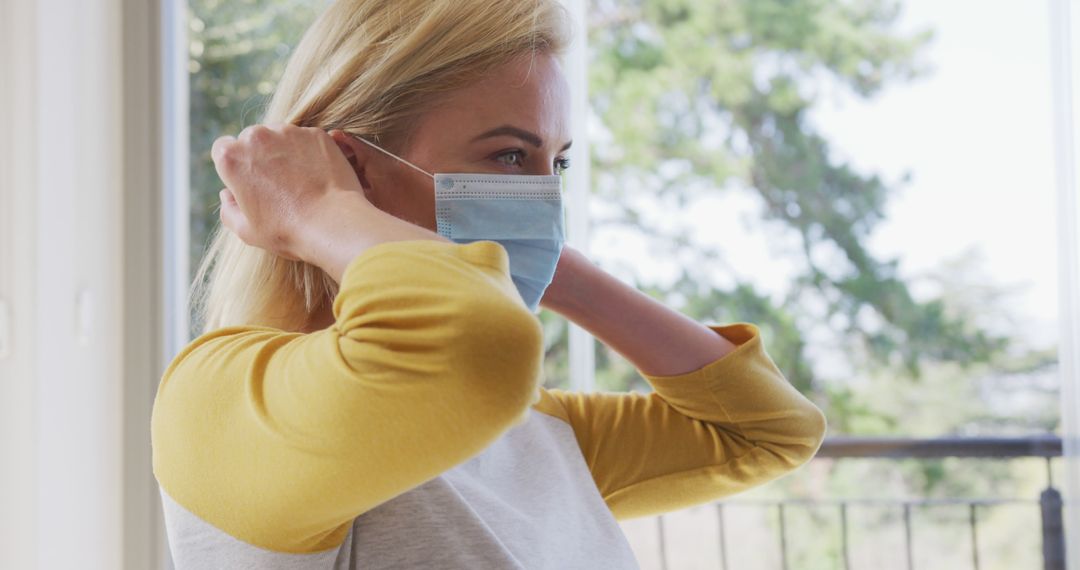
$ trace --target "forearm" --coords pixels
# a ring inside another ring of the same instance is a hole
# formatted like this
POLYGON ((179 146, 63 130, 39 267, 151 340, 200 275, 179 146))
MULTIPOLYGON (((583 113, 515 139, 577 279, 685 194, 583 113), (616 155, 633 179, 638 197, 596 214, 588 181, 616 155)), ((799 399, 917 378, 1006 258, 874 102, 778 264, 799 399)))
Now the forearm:
POLYGON ((566 264, 561 264, 552 286, 550 299, 545 293, 544 307, 563 315, 586 330, 634 364, 643 373, 655 376, 672 376, 694 371, 726 355, 735 348, 734 344, 702 324, 668 307, 598 268, 577 251, 567 249, 564 253, 568 257, 566 264))
POLYGON ((337 193, 315 219, 308 221, 300 231, 299 241, 302 259, 323 269, 339 284, 345 269, 351 261, 368 248, 386 242, 414 240, 452 241, 436 233, 398 218, 377 208, 361 196, 353 196, 349 193, 337 193))

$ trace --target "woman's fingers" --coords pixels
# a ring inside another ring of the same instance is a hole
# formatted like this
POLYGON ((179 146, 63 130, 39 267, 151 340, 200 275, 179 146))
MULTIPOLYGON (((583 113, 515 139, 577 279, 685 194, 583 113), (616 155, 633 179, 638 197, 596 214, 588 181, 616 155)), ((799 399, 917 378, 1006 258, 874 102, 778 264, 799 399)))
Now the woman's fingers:
MULTIPOLYGON (((235 196, 228 188, 219 191, 219 197, 221 201, 221 206, 219 210, 220 218, 223 226, 249 245, 253 245, 254 236, 250 221, 245 215, 236 201, 235 196)), ((278 256, 291 260, 300 261, 299 257, 287 251, 274 251, 278 256)))
POLYGON ((246 242, 248 235, 248 223, 246 218, 237 203, 232 193, 227 189, 223 189, 218 193, 221 201, 220 216, 222 224, 229 230, 246 242))
POLYGON ((213 142, 211 150, 211 156, 216 165, 222 164, 225 160, 227 148, 236 141, 236 138, 228 135, 219 137, 213 142))
POLYGON ((356 158, 355 159, 356 151, 353 145, 351 136, 339 129, 335 129, 330 131, 327 133, 336 144, 346 158, 351 164, 355 164, 356 158))
POLYGON ((328 199, 334 194, 362 189, 355 166, 349 163, 350 154, 355 161, 355 149, 336 141, 322 129, 279 123, 267 125, 259 124, 248 126, 235 137, 227 136, 218 137, 212 145, 211 154, 218 174, 225 188, 220 194, 222 224, 247 244, 265 249, 283 257, 295 259, 298 237, 312 220, 319 217, 323 208, 337 208, 341 198, 328 199))

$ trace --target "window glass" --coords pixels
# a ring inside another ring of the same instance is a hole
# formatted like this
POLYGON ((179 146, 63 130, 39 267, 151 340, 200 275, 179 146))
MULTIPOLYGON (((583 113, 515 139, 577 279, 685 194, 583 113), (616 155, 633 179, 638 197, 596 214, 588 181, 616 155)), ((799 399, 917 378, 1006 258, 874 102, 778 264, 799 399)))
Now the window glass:
POLYGON ((303 32, 327 1, 304 2, 293 0, 188 0, 190 135, 190 271, 193 278, 208 243, 208 238, 214 226, 219 223, 218 194, 223 187, 209 154, 213 141, 223 135, 236 136, 244 127, 258 122, 288 58, 303 32))
MULTIPOLYGON (((1019 0, 963 2, 849 0, 592 0, 589 4, 590 255, 603 269, 704 324, 751 322, 760 326, 768 352, 790 381, 828 413, 831 435, 907 437, 1015 435, 1058 431, 1057 307, 1048 15, 1045 4, 1019 0)), ((257 121, 298 37, 326 2, 189 0, 191 139, 191 271, 197 268, 217 216, 218 179, 208 153, 213 140, 257 121)), ((956 460, 883 462, 822 460, 742 498, 1034 496, 1045 481, 1045 463, 956 460)), ((985 557, 1007 569, 1038 564, 1037 511, 1025 506, 987 508, 980 521, 985 557)), ((728 567, 776 567, 776 512, 749 504, 729 507, 728 567)), ((966 505, 956 510, 917 510, 913 515, 921 544, 915 567, 964 567, 971 551, 954 547, 968 536, 966 505)), ((839 538, 836 509, 789 509, 790 567, 840 567, 838 542, 814 540, 823 533, 839 538)), ((902 568, 902 521, 896 508, 851 510, 852 567, 878 567, 881 544, 895 549, 902 568)), ((652 390, 629 362, 599 342, 596 346, 596 387, 602 391, 652 390)), ((545 310, 546 385, 566 388, 569 374, 566 319, 545 310)), ((655 554, 652 522, 647 528, 624 525, 643 561, 655 554)), ((668 543, 669 554, 711 561, 720 554, 697 539, 684 548, 668 543)))
MULTIPOLYGON (((1046 9, 1020 0, 980 3, 980 25, 970 23, 971 5, 911 0, 904 2, 597 2, 590 12, 590 95, 594 117, 592 250, 605 267, 703 322, 751 321, 761 326, 771 355, 793 383, 828 409, 834 433, 930 435, 1054 429, 1057 423, 1055 388, 1056 302, 1049 63, 1046 9)), ((634 384, 632 369, 606 379, 617 387, 634 384)))
MULTIPOLYGON (((760 325, 767 350, 790 381, 826 411, 832 436, 967 437, 1039 434, 1059 431, 1055 210, 1047 5, 1018 0, 973 3, 906 0, 901 2, 594 0, 589 11, 592 186, 591 250, 601 266, 703 323, 747 321, 760 325)), ((1015 537, 1007 541, 982 540, 983 563, 1035 568, 1039 559, 1038 490, 1046 484, 1046 462, 969 460, 823 460, 739 498, 747 501, 798 498, 824 502, 817 507, 787 507, 788 564, 794 568, 842 567, 839 510, 828 501, 853 497, 1026 497, 1030 503, 976 511, 981 536, 1015 537)), ((964 567, 971 562, 970 504, 915 509, 916 567, 964 567)), ((748 504, 728 510, 728 563, 735 568, 780 567, 778 513, 774 506, 748 504)), ((880 567, 883 544, 895 549, 897 564, 904 564, 902 508, 889 504, 851 509, 852 568, 880 567)), ((701 507, 671 518, 667 552, 718 565, 717 550, 698 547, 717 532, 715 510, 701 507)), ((599 344, 597 385, 617 390, 642 386, 632 366, 599 344)), ((626 524, 642 560, 655 559, 655 524, 626 524)))

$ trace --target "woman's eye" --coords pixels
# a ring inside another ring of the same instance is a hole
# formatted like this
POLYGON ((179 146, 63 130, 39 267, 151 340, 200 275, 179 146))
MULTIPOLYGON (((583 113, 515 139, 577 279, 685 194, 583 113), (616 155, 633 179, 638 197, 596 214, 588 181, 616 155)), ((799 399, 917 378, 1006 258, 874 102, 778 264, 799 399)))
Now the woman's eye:
POLYGON ((506 166, 517 167, 523 166, 524 160, 524 153, 521 151, 513 151, 501 154, 496 157, 496 160, 506 166))
POLYGON ((570 158, 558 158, 554 164, 554 168, 555 174, 561 174, 567 170, 570 166, 570 158))

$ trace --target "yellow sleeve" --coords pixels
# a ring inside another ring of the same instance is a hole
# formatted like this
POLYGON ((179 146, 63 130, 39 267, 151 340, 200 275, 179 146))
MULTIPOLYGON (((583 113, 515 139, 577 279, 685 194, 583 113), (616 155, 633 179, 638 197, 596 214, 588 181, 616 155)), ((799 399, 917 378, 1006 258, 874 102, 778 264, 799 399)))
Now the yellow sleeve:
POLYGON ((152 415, 153 471, 163 490, 188 510, 233 536, 254 545, 281 552, 314 552, 341 544, 353 518, 476 455, 523 419, 538 398, 543 356, 542 326, 521 300, 510 278, 506 250, 492 240, 465 244, 416 240, 378 244, 357 256, 346 269, 333 308, 336 324, 325 330, 303 335, 266 327, 230 327, 208 333, 192 341, 170 364, 159 384, 152 415))
POLYGON ((655 390, 651 394, 602 392, 584 393, 542 389, 541 409, 559 415, 570 424, 600 493, 616 518, 621 520, 663 513, 719 499, 779 477, 809 460, 819 448, 826 427, 823 413, 789 384, 763 349, 758 329, 749 323, 709 327, 737 345, 734 351, 700 369, 677 376, 660 377, 642 374, 655 390))

